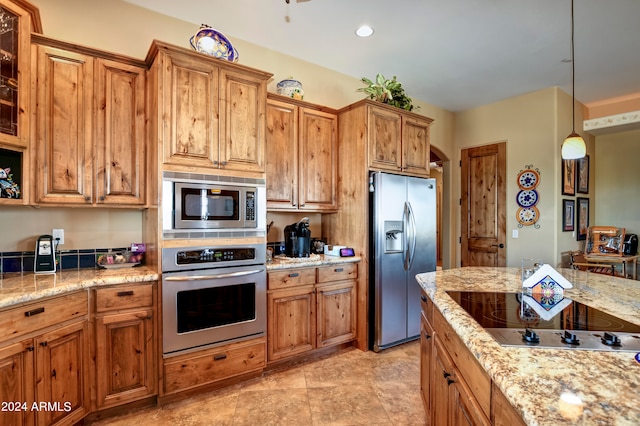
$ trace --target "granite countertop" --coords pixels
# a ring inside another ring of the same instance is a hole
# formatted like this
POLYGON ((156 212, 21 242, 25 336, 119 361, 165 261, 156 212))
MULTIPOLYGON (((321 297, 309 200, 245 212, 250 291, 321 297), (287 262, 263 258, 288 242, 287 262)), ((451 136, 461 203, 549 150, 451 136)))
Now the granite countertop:
POLYGON ((306 258, 292 258, 281 255, 275 256, 271 262, 267 262, 267 271, 294 268, 322 266, 344 263, 352 263, 361 261, 361 258, 357 256, 351 257, 346 257, 332 256, 321 254, 312 254, 306 258))
POLYGON ((159 276, 156 272, 144 266, 116 269, 78 269, 58 271, 54 274, 12 273, 0 274, 0 309, 78 290, 86 289, 91 287, 127 283, 134 283, 158 280, 159 276))
MULTIPOLYGON (((520 290, 520 268, 465 267, 416 275, 418 281, 439 310, 509 401, 529 425, 592 424, 640 425, 640 363, 636 362, 632 352, 608 352, 585 350, 572 350, 502 347, 448 295, 445 291, 481 291, 516 292, 520 290), (559 396, 568 392, 580 397, 577 409, 567 409, 559 396)), ((640 325, 640 282, 568 269, 558 269, 575 286, 564 293, 567 297, 640 325)))

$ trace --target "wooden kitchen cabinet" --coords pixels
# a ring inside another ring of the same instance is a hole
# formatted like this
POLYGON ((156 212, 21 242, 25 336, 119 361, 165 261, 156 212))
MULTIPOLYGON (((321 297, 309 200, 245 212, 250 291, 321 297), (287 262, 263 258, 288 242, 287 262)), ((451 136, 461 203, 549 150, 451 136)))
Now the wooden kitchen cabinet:
POLYGON ((0 312, 0 334, 5 340, 0 342, 0 377, 2 401, 18 401, 26 403, 26 412, 10 414, 6 419, 3 415, 3 424, 35 424, 39 425, 72 424, 82 419, 90 410, 90 402, 88 372, 88 305, 86 292, 79 292, 32 303, 0 312), (42 407, 40 403, 47 403, 47 407, 42 407), (35 402, 37 409, 32 408, 35 402))
POLYGON ((428 423, 432 425, 444 425, 448 424, 463 425, 520 425, 524 424, 520 416, 505 398, 447 322, 439 311, 435 309, 431 300, 423 292, 422 299, 421 362, 421 391, 428 423))
POLYGON ((30 52, 29 45, 31 32, 42 32, 42 28, 38 8, 23 0, 0 0, 3 19, 3 30, 0 36, 0 55, 2 59, 2 67, 0 67, 0 147, 12 149, 17 148, 27 148, 29 144, 29 123, 30 117, 29 96, 30 74, 30 52))
POLYGON ((108 207, 141 206, 145 205, 145 173, 146 161, 145 104, 146 69, 132 59, 130 64, 125 59, 117 60, 99 57, 103 52, 80 48, 34 35, 32 49, 34 71, 33 98, 35 113, 34 139, 35 203, 45 205, 99 205, 108 207))
POLYGON ((275 211, 303 210, 308 211, 331 211, 337 208, 337 113, 327 108, 269 93, 267 102, 266 163, 267 187, 267 209, 275 211))
POLYGON ((120 405, 157 394, 157 340, 155 336, 155 302, 156 284, 149 283, 137 285, 122 285, 95 290, 96 312, 95 320, 96 404, 98 409, 120 405))
POLYGON ((264 173, 264 156, 266 85, 271 74, 197 53, 186 49, 154 41, 147 57, 147 62, 150 66, 151 128, 151 140, 157 140, 162 148, 162 162, 165 169, 178 171, 203 169, 229 171, 264 173))
POLYGON ((414 114, 410 115, 402 110, 371 104, 367 104, 368 126, 369 166, 372 170, 388 171, 415 176, 429 177, 430 150, 429 127, 432 120, 414 114))
POLYGON ((321 348, 351 341, 356 337, 356 280, 358 276, 358 263, 343 263, 338 265, 324 266, 316 268, 301 268, 272 271, 268 273, 268 290, 267 294, 268 312, 267 345, 268 361, 274 361, 288 358, 321 348))

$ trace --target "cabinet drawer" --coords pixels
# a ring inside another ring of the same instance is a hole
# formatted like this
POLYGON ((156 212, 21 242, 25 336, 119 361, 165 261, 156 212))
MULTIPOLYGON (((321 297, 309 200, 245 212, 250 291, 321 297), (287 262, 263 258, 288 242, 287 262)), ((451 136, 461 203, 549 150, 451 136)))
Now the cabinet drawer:
POLYGON ((141 285, 129 286, 125 285, 98 289, 95 290, 96 298, 96 311, 101 312, 119 309, 124 309, 144 307, 151 307, 153 304, 153 284, 145 284, 141 285))
POLYGON ((491 380, 478 362, 444 318, 438 310, 433 309, 433 327, 436 334, 438 335, 456 367, 462 376, 476 398, 479 405, 488 418, 490 413, 491 380))
POLYGON ((315 284, 315 268, 306 268, 302 269, 288 269, 280 271, 268 272, 268 289, 270 290, 290 287, 302 285, 315 284))
POLYGON ((421 310, 425 318, 430 324, 430 325, 433 324, 433 303, 429 298, 423 290, 421 293, 421 310))
POLYGON ((357 263, 342 263, 336 265, 320 267, 318 269, 318 283, 354 279, 356 279, 358 275, 357 270, 357 263))
POLYGON ((31 303, 15 308, 10 309, 0 313, 0 335, 4 336, 3 340, 28 334, 62 322, 76 318, 81 318, 88 314, 88 297, 86 291, 82 291, 55 298, 45 299, 39 302, 31 303))
POLYGON ((266 343, 264 338, 233 344, 165 360, 164 365, 164 381, 165 393, 172 393, 189 389, 238 375, 262 369, 266 364, 265 351, 266 343))

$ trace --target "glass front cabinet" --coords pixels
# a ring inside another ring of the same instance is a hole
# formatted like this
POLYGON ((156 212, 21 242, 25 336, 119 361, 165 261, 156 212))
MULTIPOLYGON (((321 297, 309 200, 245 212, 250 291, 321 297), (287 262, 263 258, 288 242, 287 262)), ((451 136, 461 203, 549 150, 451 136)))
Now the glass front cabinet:
POLYGON ((0 0, 0 204, 26 203, 24 195, 28 173, 28 152, 30 128, 29 118, 30 112, 30 36, 31 32, 42 33, 42 28, 38 9, 25 0, 0 0))

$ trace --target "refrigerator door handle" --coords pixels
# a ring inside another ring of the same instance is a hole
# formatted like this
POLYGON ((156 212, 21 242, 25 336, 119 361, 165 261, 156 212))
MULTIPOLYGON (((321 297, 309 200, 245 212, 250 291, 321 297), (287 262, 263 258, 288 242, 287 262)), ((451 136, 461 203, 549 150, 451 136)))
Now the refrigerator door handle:
POLYGON ((416 229, 415 218, 412 207, 410 202, 406 202, 408 213, 408 217, 411 229, 410 236, 410 247, 411 247, 408 267, 407 270, 411 269, 415 258, 416 244, 416 236, 417 232, 416 229))

